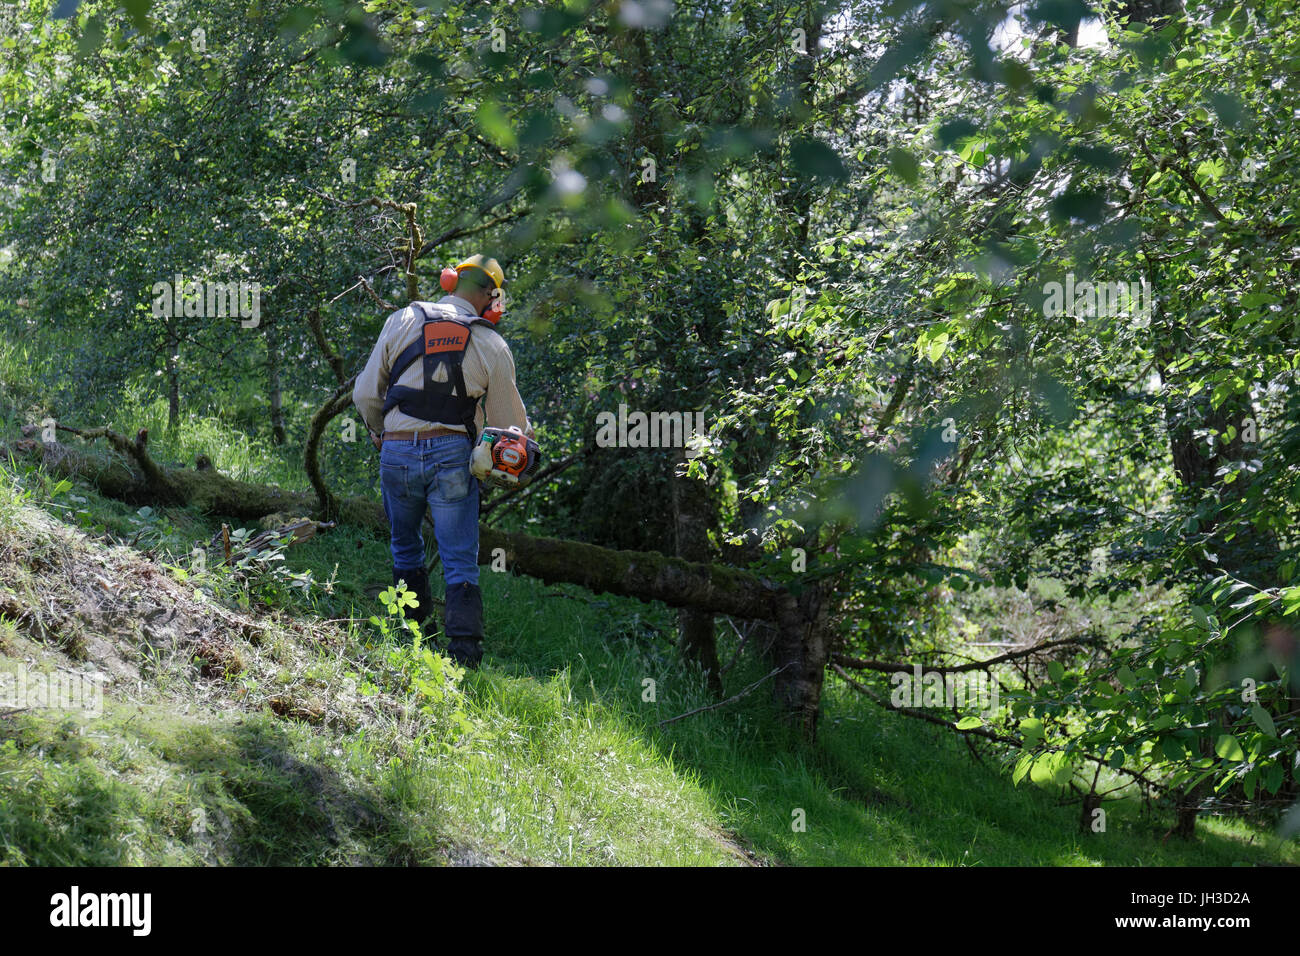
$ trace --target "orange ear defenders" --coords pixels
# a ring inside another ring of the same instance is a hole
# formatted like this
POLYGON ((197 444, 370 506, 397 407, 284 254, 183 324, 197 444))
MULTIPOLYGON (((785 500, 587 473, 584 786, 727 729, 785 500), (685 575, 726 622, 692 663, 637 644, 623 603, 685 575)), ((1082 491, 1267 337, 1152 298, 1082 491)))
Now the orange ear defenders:
MULTIPOLYGON (((492 269, 487 269, 475 262, 468 261, 455 268, 449 267, 443 269, 440 275, 440 287, 449 294, 454 293, 459 281, 459 270, 467 268, 479 268, 486 272, 493 281, 495 287, 492 294, 492 302, 480 316, 495 325, 505 312, 501 281, 492 269)), ((491 264, 495 265, 495 260, 491 260, 491 264)), ((499 265, 495 271, 500 272, 499 265)))

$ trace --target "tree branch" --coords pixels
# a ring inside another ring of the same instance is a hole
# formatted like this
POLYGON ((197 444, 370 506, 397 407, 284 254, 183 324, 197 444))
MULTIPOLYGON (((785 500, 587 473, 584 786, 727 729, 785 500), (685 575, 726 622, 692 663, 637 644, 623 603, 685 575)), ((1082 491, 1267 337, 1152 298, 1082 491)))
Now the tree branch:
POLYGON ((142 428, 138 431, 136 439, 132 441, 106 427, 100 427, 83 430, 64 425, 55 425, 58 430, 69 432, 87 440, 91 440, 102 437, 107 439, 116 451, 125 455, 136 462, 144 476, 147 486, 161 501, 170 504, 179 501, 178 492, 163 470, 155 463, 147 451, 148 431, 142 428))
POLYGON ((341 383, 334 393, 317 411, 311 421, 304 453, 304 469, 317 496, 319 512, 324 521, 336 520, 339 512, 338 501, 328 487, 320 470, 319 461, 319 445, 326 426, 351 403, 351 392, 358 376, 353 377, 341 383))
MULTIPOLYGON (((1222 213, 1212 197, 1196 182, 1194 177, 1183 168, 1182 164, 1171 163, 1167 164, 1200 201, 1205 208, 1217 222, 1227 222, 1227 217, 1222 213)), ((1143 137, 1137 136, 1136 141, 1148 159, 1157 169, 1161 168, 1161 164, 1152 153, 1143 137)))
POLYGON ((833 654, 831 658, 835 664, 857 670, 864 670, 888 673, 911 673, 918 665, 928 671, 940 673, 953 673, 986 670, 995 665, 1025 657, 1053 648, 1062 646, 1095 644, 1099 641, 1095 638, 1064 638, 996 656, 983 661, 977 661, 964 664, 943 666, 853 658, 839 653, 833 654))
POLYGON ((855 680, 838 663, 832 663, 831 667, 849 686, 873 700, 890 711, 938 725, 961 734, 979 736, 993 741, 1019 747, 1023 745, 1021 740, 1001 735, 985 727, 960 729, 950 721, 926 711, 908 707, 895 707, 873 689, 855 680))

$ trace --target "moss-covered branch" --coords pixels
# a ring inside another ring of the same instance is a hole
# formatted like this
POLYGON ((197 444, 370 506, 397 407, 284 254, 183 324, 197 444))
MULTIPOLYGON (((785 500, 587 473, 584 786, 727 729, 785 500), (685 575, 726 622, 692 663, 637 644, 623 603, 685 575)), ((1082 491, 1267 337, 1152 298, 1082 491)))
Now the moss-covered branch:
POLYGON ((64 425, 56 425, 57 429, 71 433, 88 440, 105 438, 116 451, 134 461, 141 472, 146 486, 152 496, 162 504, 172 504, 178 502, 178 492, 166 472, 155 463, 147 450, 148 434, 147 429, 140 429, 133 441, 105 427, 82 430, 64 425))
POLYGON ((337 519, 339 508, 338 501, 329 488, 321 472, 319 464, 319 447, 325 427, 351 403, 351 394, 357 375, 340 384, 336 390, 317 411, 311 421, 304 451, 304 469, 317 496, 317 510, 323 520, 329 521, 337 519))
POLYGON ((400 251, 404 257, 407 288, 406 287, 408 303, 419 299, 418 280, 415 264, 424 246, 423 234, 417 222, 417 205, 413 203, 401 203, 375 198, 370 201, 377 208, 386 208, 405 214, 408 235, 405 248, 400 251))

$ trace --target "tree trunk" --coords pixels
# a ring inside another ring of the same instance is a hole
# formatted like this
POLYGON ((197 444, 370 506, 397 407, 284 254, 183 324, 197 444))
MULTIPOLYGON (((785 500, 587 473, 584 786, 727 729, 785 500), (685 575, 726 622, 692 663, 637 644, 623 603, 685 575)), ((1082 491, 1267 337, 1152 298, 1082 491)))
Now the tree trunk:
MULTIPOLYGON (((798 624, 784 587, 747 571, 720 564, 695 563, 653 552, 617 551, 585 543, 498 530, 480 525, 479 563, 488 564, 501 554, 511 570, 551 583, 574 583, 594 591, 659 601, 670 606, 746 618, 798 624)), ((316 495, 231 479, 210 468, 203 470, 159 469, 173 503, 243 520, 254 520, 269 514, 309 515, 316 512, 316 495)), ((22 440, 7 447, 17 454, 39 459, 54 475, 87 479, 103 494, 136 505, 158 500, 157 486, 120 458, 104 458, 64 444, 22 440)), ((363 498, 349 498, 338 501, 339 521, 388 537, 388 524, 381 502, 363 498)))
POLYGON ((286 438, 286 430, 284 425, 282 384, 281 377, 282 359, 275 321, 266 323, 267 372, 272 436, 274 445, 284 445, 286 438))
POLYGON ((180 390, 179 381, 179 353, 180 345, 179 338, 169 338, 167 345, 168 351, 166 362, 166 373, 168 393, 168 421, 167 428, 169 432, 173 432, 178 423, 179 415, 180 390))
POLYGON ((782 669, 775 679, 774 694, 778 707, 794 721, 807 739, 815 738, 824 676, 829 654, 830 631, 826 624, 824 593, 820 585, 812 585, 796 596, 787 592, 781 593, 776 620, 777 635, 772 647, 774 664, 782 669))
MULTIPOLYGON (((709 560, 708 519, 710 511, 707 485, 702 481, 684 477, 674 477, 671 484, 674 521, 675 555, 687 561, 701 563, 709 560)), ((714 616, 706 611, 683 609, 678 613, 679 633, 679 651, 683 658, 696 664, 705 672, 710 691, 720 698, 723 691, 717 649, 714 616)))

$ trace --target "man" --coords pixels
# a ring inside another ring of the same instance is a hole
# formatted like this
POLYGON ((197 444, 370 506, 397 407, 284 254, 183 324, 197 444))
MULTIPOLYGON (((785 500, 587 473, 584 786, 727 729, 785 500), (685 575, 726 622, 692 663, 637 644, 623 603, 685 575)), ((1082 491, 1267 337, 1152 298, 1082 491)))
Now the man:
POLYGON ((390 524, 394 584, 403 581, 419 603, 409 616, 422 623, 430 614, 432 602, 421 529, 426 507, 430 509, 446 588, 445 628, 451 657, 463 665, 476 668, 482 656, 482 601, 478 583, 478 538, 479 484, 470 474, 470 452, 484 424, 506 428, 514 425, 531 436, 532 430, 515 382, 515 366, 508 345, 493 327, 505 278, 497 260, 476 255, 458 265, 447 283, 455 290, 435 303, 415 302, 389 316, 366 366, 356 382, 352 398, 381 452, 381 485, 386 514, 390 524))

